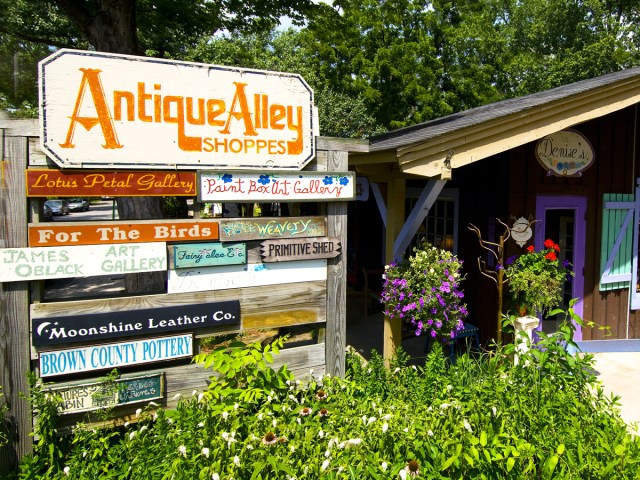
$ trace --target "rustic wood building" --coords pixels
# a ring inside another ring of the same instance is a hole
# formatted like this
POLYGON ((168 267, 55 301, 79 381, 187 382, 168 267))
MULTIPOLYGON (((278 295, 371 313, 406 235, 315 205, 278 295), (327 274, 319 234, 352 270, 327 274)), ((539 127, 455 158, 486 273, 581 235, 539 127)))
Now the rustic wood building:
MULTIPOLYGON (((494 337, 497 297, 495 284, 480 274, 477 264, 478 257, 487 258, 469 224, 477 225, 488 240, 497 239, 504 229, 497 220, 511 225, 520 217, 537 220, 530 243, 540 248, 546 237, 553 235, 575 267, 575 277, 566 295, 579 299, 575 309, 582 317, 610 328, 610 339, 640 338, 640 293, 638 289, 638 230, 640 199, 637 189, 640 166, 638 151, 638 103, 640 99, 640 68, 633 68, 523 97, 502 101, 388 133, 371 139, 368 154, 350 154, 349 165, 370 181, 373 194, 367 204, 355 205, 363 214, 350 215, 350 238, 355 252, 366 251, 375 235, 370 231, 379 224, 387 234, 378 236, 386 254, 368 256, 368 263, 355 254, 366 267, 378 267, 403 254, 418 234, 434 243, 451 248, 465 263, 466 280, 464 286, 472 322, 479 326, 483 341, 494 337), (551 173, 537 158, 536 149, 540 141, 568 130, 583 138, 584 148, 591 149, 593 163, 583 171, 551 173), (371 213, 378 205, 383 216, 371 213)), ((577 331, 577 339, 588 340, 601 339, 605 333, 591 329, 577 331)), ((517 254, 522 248, 510 239, 506 247, 507 255, 517 254)), ((398 326, 388 325, 385 332, 397 341, 398 326)))

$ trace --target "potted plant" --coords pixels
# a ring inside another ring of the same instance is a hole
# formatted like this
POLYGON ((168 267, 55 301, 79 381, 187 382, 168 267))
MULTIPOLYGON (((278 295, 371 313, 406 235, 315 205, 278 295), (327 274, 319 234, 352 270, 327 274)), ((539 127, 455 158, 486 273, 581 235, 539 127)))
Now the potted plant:
POLYGON ((573 276, 571 269, 571 263, 567 261, 561 263, 558 257, 560 246, 551 240, 546 239, 542 250, 536 252, 534 246, 530 245, 525 253, 519 256, 510 257, 506 262, 505 273, 509 290, 514 306, 517 310, 520 318, 528 315, 536 316, 548 311, 560 305, 562 301, 564 283, 568 276, 573 276))
POLYGON ((414 255, 398 264, 394 263, 385 267, 384 281, 381 302, 385 304, 385 314, 390 318, 399 318, 418 335, 425 334, 435 338, 446 339, 454 337, 457 331, 463 329, 463 320, 468 314, 466 307, 462 302, 464 295, 459 285, 463 277, 461 273, 462 262, 449 251, 437 248, 425 242, 418 248, 414 248, 414 255))

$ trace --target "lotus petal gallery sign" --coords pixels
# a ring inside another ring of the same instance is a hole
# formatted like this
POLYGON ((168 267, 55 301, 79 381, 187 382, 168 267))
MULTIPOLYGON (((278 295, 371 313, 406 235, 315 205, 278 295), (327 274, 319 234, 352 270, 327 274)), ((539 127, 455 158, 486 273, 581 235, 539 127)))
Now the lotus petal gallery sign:
POLYGON ((218 168, 266 168, 294 170, 302 169, 314 156, 317 125, 312 90, 299 75, 97 52, 61 49, 39 63, 39 88, 42 149, 62 168, 152 167, 169 169, 218 168))

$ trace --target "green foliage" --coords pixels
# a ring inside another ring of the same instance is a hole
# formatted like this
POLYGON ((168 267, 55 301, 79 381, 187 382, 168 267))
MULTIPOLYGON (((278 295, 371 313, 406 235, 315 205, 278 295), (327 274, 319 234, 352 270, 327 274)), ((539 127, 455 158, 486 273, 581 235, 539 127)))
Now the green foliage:
POLYGON ((0 447, 6 445, 8 441, 8 433, 6 429, 6 419, 5 417, 8 412, 8 407, 4 399, 4 395, 2 391, 2 387, 0 385, 0 447))

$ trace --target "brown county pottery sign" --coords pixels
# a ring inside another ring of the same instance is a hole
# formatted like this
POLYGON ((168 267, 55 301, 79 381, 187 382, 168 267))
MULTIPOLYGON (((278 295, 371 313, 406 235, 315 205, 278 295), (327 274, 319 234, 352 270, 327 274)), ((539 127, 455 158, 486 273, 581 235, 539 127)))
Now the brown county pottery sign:
POLYGON ((316 115, 313 103, 313 91, 298 74, 262 71, 153 58, 61 49, 39 63, 39 95, 42 149, 62 168, 139 168, 143 166, 164 169, 227 168, 260 168, 300 170, 315 156, 316 115))

